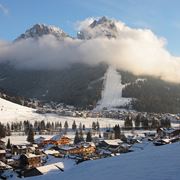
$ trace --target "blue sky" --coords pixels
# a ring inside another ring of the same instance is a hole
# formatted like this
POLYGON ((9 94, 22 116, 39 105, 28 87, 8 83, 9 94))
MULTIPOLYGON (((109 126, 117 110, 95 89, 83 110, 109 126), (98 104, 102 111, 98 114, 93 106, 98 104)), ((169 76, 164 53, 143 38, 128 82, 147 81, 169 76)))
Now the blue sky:
POLYGON ((165 37, 168 42, 167 48, 172 54, 176 55, 180 55, 180 13, 179 9, 180 5, 180 0, 0 0, 0 39, 7 40, 14 40, 17 36, 36 23, 42 23, 55 25, 61 27, 63 30, 71 35, 75 36, 76 32, 75 27, 75 22, 83 20, 86 18, 91 17, 103 16, 103 15, 123 21, 129 26, 132 27, 149 28, 153 31, 159 36, 165 37))

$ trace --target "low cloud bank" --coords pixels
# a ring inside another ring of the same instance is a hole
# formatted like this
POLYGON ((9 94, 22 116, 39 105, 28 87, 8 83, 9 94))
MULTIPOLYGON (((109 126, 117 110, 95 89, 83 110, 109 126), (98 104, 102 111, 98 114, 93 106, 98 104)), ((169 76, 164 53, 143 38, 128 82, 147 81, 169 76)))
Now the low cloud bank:
POLYGON ((114 24, 116 28, 109 29, 109 26, 102 25, 100 24, 92 28, 88 25, 93 22, 91 18, 80 23, 79 24, 80 29, 90 38, 84 40, 67 38, 61 41, 57 40, 53 35, 46 35, 36 39, 29 38, 14 42, 8 42, 0 41, 0 63, 7 61, 13 64, 16 68, 35 69, 62 69, 74 63, 85 63, 91 65, 95 65, 102 62, 106 63, 115 67, 115 68, 129 71, 137 75, 149 75, 159 77, 164 80, 177 83, 180 83, 180 57, 173 56, 166 50, 166 39, 157 37, 150 29, 137 29, 131 28, 119 21, 115 20, 111 20, 114 24), (116 37, 108 38, 102 33, 108 33, 110 32, 116 37))

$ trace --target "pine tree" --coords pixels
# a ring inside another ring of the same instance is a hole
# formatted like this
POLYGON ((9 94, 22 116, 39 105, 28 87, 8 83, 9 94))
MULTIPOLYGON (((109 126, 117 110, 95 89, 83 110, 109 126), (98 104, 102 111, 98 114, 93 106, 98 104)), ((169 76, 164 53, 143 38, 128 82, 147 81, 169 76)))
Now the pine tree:
POLYGON ((160 123, 159 123, 158 119, 157 119, 153 117, 151 127, 152 129, 156 129, 156 128, 160 127, 160 123))
POLYGON ((86 142, 91 142, 92 140, 92 136, 90 131, 88 131, 86 139, 86 142))
POLYGON ((79 136, 80 142, 83 142, 84 140, 82 128, 79 133, 79 136))
POLYGON ((140 114, 138 114, 135 119, 134 121, 135 125, 135 128, 138 129, 140 128, 140 124, 141 120, 140 114))
POLYGON ((0 123, 0 139, 5 137, 6 135, 6 130, 3 124, 0 123))
POLYGON ((6 128, 6 135, 9 136, 11 135, 11 132, 10 125, 11 124, 7 123, 6 128))
POLYGON ((64 132, 66 135, 68 128, 68 123, 69 122, 65 121, 64 126, 64 132))
POLYGON ((8 140, 6 147, 7 149, 11 149, 11 145, 9 137, 8 140))
POLYGON ((96 124, 93 120, 92 126, 92 130, 96 130, 96 124))
POLYGON ((62 130, 62 123, 60 121, 59 128, 60 133, 62 130))
POLYGON ((83 127, 82 127, 85 132, 85 124, 83 124, 83 127))
POLYGON ((32 128, 33 127, 29 128, 28 136, 27 137, 27 141, 31 143, 34 143, 34 132, 32 128))
POLYGON ((141 121, 142 123, 142 127, 147 130, 149 128, 148 119, 144 117, 143 117, 141 121))
POLYGON ((76 131, 74 140, 74 144, 78 144, 80 142, 79 133, 80 132, 76 131))
POLYGON ((99 131, 100 130, 100 126, 98 120, 96 123, 96 130, 99 131))
POLYGON ((132 120, 130 116, 126 116, 128 117, 125 119, 124 125, 126 129, 132 129, 133 125, 132 120))
POLYGON ((115 134, 115 139, 120 139, 121 133, 120 126, 119 125, 115 125, 114 129, 113 127, 115 134))
POLYGON ((43 119, 40 124, 40 128, 41 130, 45 130, 45 121, 43 119))
POLYGON ((79 128, 80 132, 82 129, 82 123, 80 121, 79 128))
POLYGON ((72 126, 72 130, 75 131, 77 127, 75 120, 74 119, 72 126))

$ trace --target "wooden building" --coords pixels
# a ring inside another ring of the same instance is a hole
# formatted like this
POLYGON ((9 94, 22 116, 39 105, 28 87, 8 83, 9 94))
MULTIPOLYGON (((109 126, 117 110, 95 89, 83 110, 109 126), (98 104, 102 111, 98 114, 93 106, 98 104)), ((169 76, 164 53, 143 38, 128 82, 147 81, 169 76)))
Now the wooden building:
POLYGON ((60 147, 59 151, 61 151, 59 152, 65 155, 84 155, 82 156, 94 153, 96 150, 95 146, 93 146, 89 144, 80 144, 82 145, 72 146, 64 146, 60 147))
POLYGON ((103 134, 104 139, 108 139, 107 140, 111 139, 115 139, 115 132, 112 130, 106 130, 103 134))
POLYGON ((55 135, 57 136, 55 136, 49 140, 47 140, 43 141, 43 145, 51 144, 56 145, 63 145, 70 144, 71 140, 71 139, 65 136, 55 135))
POLYGON ((6 151, 4 150, 0 150, 0 161, 1 161, 5 162, 6 158, 6 151))
POLYGON ((6 147, 5 142, 1 140, 0 141, 0 149, 5 149, 6 147))
POLYGON ((24 169, 29 169, 35 167, 37 167, 41 166, 41 155, 29 154, 22 154, 20 157, 20 167, 24 169))

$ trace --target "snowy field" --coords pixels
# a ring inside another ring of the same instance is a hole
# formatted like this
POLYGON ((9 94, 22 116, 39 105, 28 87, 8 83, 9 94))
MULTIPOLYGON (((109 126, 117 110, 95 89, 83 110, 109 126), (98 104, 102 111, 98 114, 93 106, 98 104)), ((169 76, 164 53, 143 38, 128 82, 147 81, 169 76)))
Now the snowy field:
POLYGON ((59 116, 55 114, 40 114, 36 113, 34 109, 22 106, 8 101, 1 98, 0 99, 0 121, 1 123, 5 123, 9 122, 10 123, 12 122, 28 120, 32 123, 34 123, 34 121, 42 121, 42 120, 50 122, 61 122, 62 124, 63 125, 65 121, 68 121, 68 124, 70 128, 75 119, 77 126, 80 122, 86 126, 86 128, 91 128, 92 126, 92 122, 95 121, 95 122, 98 121, 100 125, 101 128, 112 127, 117 124, 122 125, 124 124, 124 121, 120 120, 111 119, 105 118, 83 118, 71 117, 59 116))
MULTIPOLYGON (((114 125, 118 124, 121 126, 125 125, 123 120, 104 118, 85 118, 73 117, 61 116, 54 114, 39 114, 35 112, 35 109, 30 108, 16 104, 0 98, 0 122, 6 124, 6 123, 17 122, 21 121, 28 120, 32 123, 34 123, 36 121, 40 121, 44 120, 46 122, 61 122, 62 124, 63 125, 65 121, 69 121, 68 122, 69 127, 72 127, 72 124, 75 119, 77 125, 81 124, 80 123, 80 122, 85 125, 86 128, 90 128, 92 127, 92 123, 94 120, 94 122, 98 121, 100 125, 101 128, 114 127, 114 125)), ((180 122, 175 122, 175 120, 173 124, 172 122, 172 127, 180 127, 180 122)))

